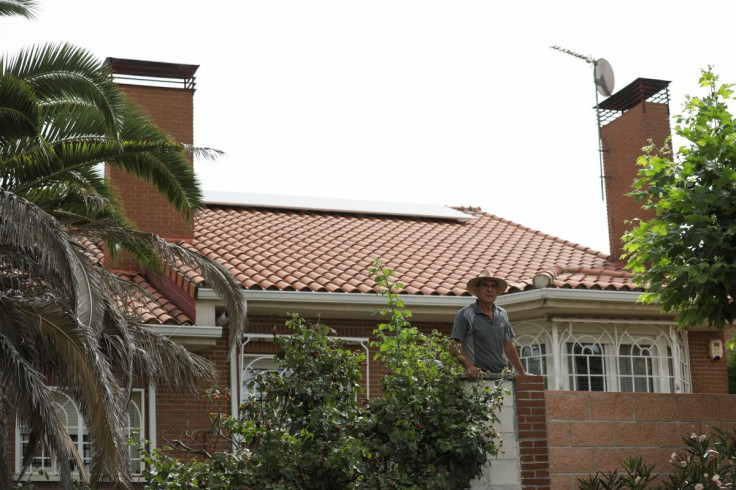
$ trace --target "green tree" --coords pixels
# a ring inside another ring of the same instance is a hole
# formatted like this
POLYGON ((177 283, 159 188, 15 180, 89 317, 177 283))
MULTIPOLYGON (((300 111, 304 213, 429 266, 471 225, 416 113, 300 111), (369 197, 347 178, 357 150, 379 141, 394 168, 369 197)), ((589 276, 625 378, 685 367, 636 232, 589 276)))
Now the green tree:
MULTIPOLYGON (((100 164, 114 165, 153 184, 186 217, 193 218, 201 206, 201 196, 187 154, 196 152, 213 157, 217 152, 188 148, 167 138, 142 112, 131 106, 112 81, 104 64, 82 49, 64 44, 30 48, 0 61, 0 325, 0 427, 16 417, 31 433, 24 459, 24 470, 38 447, 45 446, 59 462, 75 461, 83 480, 109 480, 125 486, 130 484, 125 413, 134 377, 157 384, 192 390, 213 378, 212 364, 142 326, 140 318, 127 304, 146 293, 100 267, 85 243, 103 244, 113 256, 120 251, 130 252, 149 273, 161 271, 162 262, 200 269, 205 281, 225 298, 231 319, 231 347, 235 347, 245 320, 244 301, 240 286, 221 266, 193 252, 148 233, 137 231, 125 218, 100 170, 100 164), (77 402, 92 439, 90 475, 53 407, 50 383, 68 393, 77 402)), ((0 1, 0 16, 17 15, 32 17, 36 4, 30 0, 0 1)), ((8 486, 13 476, 7 465, 5 438, 0 438, 0 486, 8 486)), ((60 463, 61 488, 72 488, 70 464, 60 463)))
POLYGON ((680 147, 674 159, 668 149, 647 148, 647 153, 637 161, 641 167, 632 195, 643 202, 643 207, 656 210, 656 217, 648 221, 642 221, 624 236, 627 267, 637 275, 636 282, 649 290, 641 297, 644 302, 658 302, 664 311, 677 311, 677 322, 682 326, 706 324, 721 330, 732 323, 736 317, 736 303, 733 295, 736 290, 736 168, 736 122, 727 105, 733 98, 732 85, 718 83, 718 77, 709 69, 702 72, 700 85, 709 91, 704 97, 688 97, 683 114, 676 118, 675 133, 686 140, 687 145, 680 147))

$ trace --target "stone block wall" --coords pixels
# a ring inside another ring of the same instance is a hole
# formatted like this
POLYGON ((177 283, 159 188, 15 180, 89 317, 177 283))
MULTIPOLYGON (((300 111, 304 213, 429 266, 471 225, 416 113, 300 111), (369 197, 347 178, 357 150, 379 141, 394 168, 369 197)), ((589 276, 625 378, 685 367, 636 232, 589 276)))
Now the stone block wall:
POLYGON ((578 479, 599 471, 620 470, 621 461, 627 457, 641 455, 646 463, 655 465, 655 472, 668 473, 670 453, 683 449, 682 438, 694 433, 699 434, 708 433, 715 427, 730 429, 736 426, 736 396, 720 394, 669 394, 548 391, 544 393, 546 406, 550 480, 552 489, 574 489, 578 479))

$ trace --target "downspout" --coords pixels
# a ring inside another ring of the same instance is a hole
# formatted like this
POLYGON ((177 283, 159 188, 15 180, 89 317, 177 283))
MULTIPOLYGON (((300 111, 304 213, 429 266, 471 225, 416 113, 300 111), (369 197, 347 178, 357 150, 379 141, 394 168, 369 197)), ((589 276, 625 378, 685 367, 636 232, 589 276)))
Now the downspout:
POLYGON ((233 417, 237 417, 240 398, 240 395, 238 383, 239 375, 236 350, 232 348, 230 356, 230 388, 231 396, 230 400, 231 404, 230 410, 233 417))
POLYGON ((554 384, 557 390, 562 390, 561 369, 561 351, 560 353, 561 347, 559 344, 559 336, 557 324, 553 322, 552 325, 552 347, 553 357, 554 379, 554 384))
POLYGON ((148 420, 149 434, 148 432, 149 448, 151 452, 157 448, 157 436, 156 413, 156 386, 149 382, 148 393, 148 420))

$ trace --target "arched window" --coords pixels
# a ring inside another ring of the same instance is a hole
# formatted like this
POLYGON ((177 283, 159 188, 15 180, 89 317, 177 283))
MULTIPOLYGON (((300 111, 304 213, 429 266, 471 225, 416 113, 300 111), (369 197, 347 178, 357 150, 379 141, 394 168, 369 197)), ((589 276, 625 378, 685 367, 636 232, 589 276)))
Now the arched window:
MULTIPOLYGON (((280 369, 279 364, 274 358, 275 353, 257 353, 253 351, 259 349, 253 345, 255 341, 271 344, 273 338, 273 334, 245 334, 241 350, 240 397, 241 404, 251 394, 248 386, 258 372, 276 371, 280 369)), ((363 351, 366 361, 363 368, 363 380, 365 387, 365 397, 370 398, 370 358, 369 339, 364 337, 355 337, 335 336, 347 344, 363 351)), ((273 351, 273 345, 268 348, 273 351)), ((284 369, 279 374, 285 374, 284 369)))
MULTIPOLYGON (((91 441, 81 413, 75 401, 65 392, 58 390, 52 393, 53 406, 75 445, 85 465, 89 469, 91 461, 91 441)), ((136 389, 131 394, 131 398, 126 411, 128 434, 129 438, 142 440, 144 429, 143 390, 136 389)), ((51 480, 58 476, 58 462, 46 447, 40 446, 35 452, 32 458, 31 469, 33 474, 31 479, 38 479, 34 476, 38 474, 40 479, 46 479, 40 474, 46 474, 51 480)), ((20 471, 23 456, 29 443, 29 429, 17 423, 16 428, 16 472, 20 471)), ((133 474, 142 474, 143 468, 140 451, 131 444, 129 451, 131 470, 133 474)), ((73 472, 77 472, 78 468, 71 462, 73 472)))

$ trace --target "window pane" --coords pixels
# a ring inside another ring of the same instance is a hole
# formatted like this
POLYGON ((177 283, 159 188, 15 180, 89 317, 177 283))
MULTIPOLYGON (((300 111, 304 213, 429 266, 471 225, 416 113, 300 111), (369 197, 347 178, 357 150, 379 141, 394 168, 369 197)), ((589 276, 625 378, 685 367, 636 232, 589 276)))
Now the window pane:
POLYGON ((517 350, 521 362, 526 372, 532 374, 540 375, 544 377, 544 385, 547 389, 547 377, 546 348, 546 344, 531 344, 533 345, 517 346, 517 350))
POLYGON ((605 366, 603 356, 603 346, 596 343, 593 344, 589 343, 583 344, 577 343, 567 343, 568 365, 568 370, 570 374, 570 385, 573 390, 582 391, 606 391, 605 374, 605 366))
POLYGON ((258 387, 255 381, 259 374, 263 375, 269 372, 277 372, 279 369, 279 363, 274 360, 272 354, 258 355, 253 355, 245 354, 243 357, 243 365, 241 396, 241 403, 247 400, 250 396, 258 397, 258 387))
POLYGON ((621 345, 619 351, 619 372, 620 390, 626 392, 654 392, 654 384, 652 350, 652 346, 646 345, 642 346, 636 345, 621 345))
MULTIPOLYGON (((143 392, 136 390, 131 394, 131 398, 126 411, 128 422, 128 435, 129 439, 134 439, 140 442, 143 438, 144 426, 144 419, 143 392)), ((136 444, 130 444, 129 449, 130 466, 133 474, 141 474, 143 470, 143 464, 141 460, 141 452, 136 444)))

